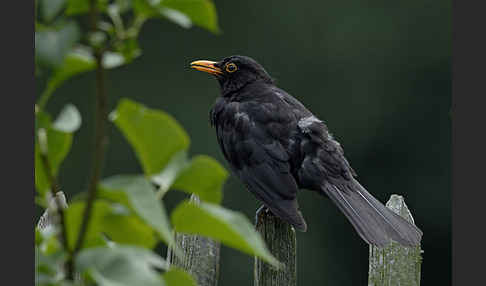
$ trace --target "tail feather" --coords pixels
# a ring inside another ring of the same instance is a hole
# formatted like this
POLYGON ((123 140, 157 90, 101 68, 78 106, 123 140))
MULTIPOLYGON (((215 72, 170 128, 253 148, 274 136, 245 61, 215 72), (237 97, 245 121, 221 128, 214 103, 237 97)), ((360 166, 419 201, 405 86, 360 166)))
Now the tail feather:
POLYGON ((388 245, 391 239, 405 246, 415 246, 421 243, 422 232, 416 226, 410 223, 386 207, 368 192, 355 179, 352 182, 340 185, 326 184, 322 187, 323 192, 328 196, 343 213, 351 223, 363 240, 370 244, 382 247, 388 245))

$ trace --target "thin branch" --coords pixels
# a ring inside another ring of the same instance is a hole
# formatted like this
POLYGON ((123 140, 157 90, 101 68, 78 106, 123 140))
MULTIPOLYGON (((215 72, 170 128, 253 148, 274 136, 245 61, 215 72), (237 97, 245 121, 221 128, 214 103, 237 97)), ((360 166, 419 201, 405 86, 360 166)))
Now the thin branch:
POLYGON ((46 89, 42 92, 37 103, 40 109, 45 109, 45 107, 50 98, 54 92, 55 88, 53 88, 53 85, 49 82, 48 81, 46 89))
MULTIPOLYGON (((42 154, 42 152, 41 152, 40 156, 43 164, 44 169, 48 178, 49 184, 50 186, 50 190, 52 197, 56 198, 56 194, 61 191, 57 182, 57 180, 53 174, 52 175, 52 170, 46 154, 42 154)), ((59 203, 57 199, 56 200, 56 207, 57 215, 59 216, 62 229, 62 238, 66 249, 68 249, 67 244, 67 235, 65 223, 64 218, 64 213, 63 208, 59 203)))
MULTIPOLYGON (((95 143, 92 162, 91 176, 88 187, 88 193, 86 206, 84 210, 81 227, 74 251, 74 255, 82 248, 92 213, 92 210, 97 192, 97 186, 101 176, 101 172, 104 164, 105 151, 107 143, 106 131, 107 119, 107 94, 105 90, 105 72, 102 62, 104 50, 102 49, 95 49, 96 69, 96 106, 95 129, 95 143)), ((96 26, 98 19, 98 11, 96 1, 92 0, 90 3, 90 19, 92 32, 95 32, 97 28, 96 26)))
MULTIPOLYGON (((49 187, 51 194, 55 201, 55 208, 60 221, 61 228, 62 242, 66 251, 69 251, 67 236, 67 231, 64 214, 63 207, 59 202, 56 194, 61 191, 56 177, 53 173, 48 157, 46 134, 44 129, 40 129, 38 132, 38 139, 41 146, 39 154, 44 168, 45 173, 48 179, 49 187)), ((68 260, 67 267, 67 272, 68 278, 72 279, 74 274, 73 267, 71 260, 68 260)))

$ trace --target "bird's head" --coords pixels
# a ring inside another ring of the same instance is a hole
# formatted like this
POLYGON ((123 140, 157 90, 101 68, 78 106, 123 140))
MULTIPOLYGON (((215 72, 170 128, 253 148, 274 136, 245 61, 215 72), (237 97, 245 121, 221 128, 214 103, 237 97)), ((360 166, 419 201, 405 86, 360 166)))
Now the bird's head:
POLYGON ((268 83, 273 83, 273 80, 260 64, 251 58, 244 56, 235 55, 233 56, 227 57, 218 62, 203 60, 198 60, 191 63, 191 67, 197 70, 206 72, 216 76, 221 87, 223 96, 227 95, 239 90, 248 84, 256 81, 260 81, 268 83))

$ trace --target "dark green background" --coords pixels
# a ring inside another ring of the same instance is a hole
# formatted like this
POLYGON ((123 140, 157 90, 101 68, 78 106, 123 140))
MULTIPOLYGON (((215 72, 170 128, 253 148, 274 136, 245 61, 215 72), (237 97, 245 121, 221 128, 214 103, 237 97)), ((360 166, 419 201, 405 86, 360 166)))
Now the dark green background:
MULTIPOLYGON (((392 193, 404 195, 419 227, 424 231, 422 285, 449 285, 451 278, 451 210, 450 165, 451 131, 450 122, 451 92, 451 1, 412 0, 404 1, 363 1, 353 0, 331 1, 215 1, 223 34, 215 35, 199 28, 185 29, 163 20, 151 20, 144 26, 140 38, 143 55, 131 64, 108 72, 107 77, 111 111, 120 97, 129 97, 150 107, 162 109, 173 115, 187 130, 192 139, 191 154, 210 154, 227 166, 218 148, 214 132, 208 123, 208 111, 219 93, 218 83, 208 75, 190 70, 187 64, 196 59, 218 59, 235 54, 249 55, 260 62, 277 81, 278 85, 297 98, 328 124, 331 131, 344 147, 347 157, 358 174, 360 182, 381 201, 385 202, 392 193)), ((299 202, 309 226, 308 233, 298 233, 298 285, 366 285, 368 248, 345 219, 329 201, 313 193, 303 191, 299 196, 299 202)), ((89 73, 70 80, 56 92, 48 106, 50 112, 57 114, 66 101, 74 103, 82 113, 83 125, 76 135, 72 150, 61 168, 60 181, 68 197, 85 189, 91 157, 92 143, 94 73, 89 73)), ((110 140, 103 177, 123 173, 142 173, 132 150, 115 127, 110 124, 110 140)), ((253 258, 223 246, 222 251, 220 285, 252 285, 253 258)), ((251 221, 259 204, 233 176, 226 184, 223 205, 245 213, 251 221)), ((171 191, 165 200, 170 210, 185 195, 171 191)), ((44 86, 40 82, 38 92, 44 86)))

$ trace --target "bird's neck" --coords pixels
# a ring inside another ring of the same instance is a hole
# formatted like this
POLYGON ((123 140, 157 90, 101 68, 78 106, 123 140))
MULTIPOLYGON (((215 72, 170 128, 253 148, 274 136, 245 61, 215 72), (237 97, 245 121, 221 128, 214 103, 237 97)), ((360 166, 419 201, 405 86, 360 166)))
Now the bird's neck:
POLYGON ((236 94, 240 92, 245 88, 251 86, 255 84, 271 84, 274 82, 270 79, 260 78, 250 78, 246 80, 230 81, 232 80, 224 81, 220 81, 222 96, 226 98, 230 98, 234 96, 236 94))

